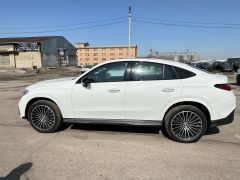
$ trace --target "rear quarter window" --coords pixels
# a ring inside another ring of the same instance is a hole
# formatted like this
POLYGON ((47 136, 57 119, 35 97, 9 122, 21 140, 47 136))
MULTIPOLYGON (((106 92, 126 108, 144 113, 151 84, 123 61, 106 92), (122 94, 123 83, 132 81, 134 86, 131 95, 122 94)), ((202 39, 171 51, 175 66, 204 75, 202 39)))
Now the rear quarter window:
POLYGON ((175 70, 178 75, 179 79, 184 79, 196 76, 196 74, 188 70, 182 68, 176 67, 174 67, 175 70))

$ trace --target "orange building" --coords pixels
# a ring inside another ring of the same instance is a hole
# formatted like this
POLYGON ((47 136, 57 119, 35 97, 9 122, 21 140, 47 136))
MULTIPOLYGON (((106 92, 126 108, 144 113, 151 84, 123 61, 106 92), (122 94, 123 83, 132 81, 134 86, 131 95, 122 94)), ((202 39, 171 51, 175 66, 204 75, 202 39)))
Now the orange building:
POLYGON ((104 61, 112 60, 117 59, 136 58, 137 56, 137 46, 135 45, 131 45, 130 48, 130 55, 128 55, 128 47, 127 45, 119 46, 89 46, 89 44, 87 43, 78 43, 76 44, 77 54, 77 61, 79 66, 92 65, 96 65, 104 61))

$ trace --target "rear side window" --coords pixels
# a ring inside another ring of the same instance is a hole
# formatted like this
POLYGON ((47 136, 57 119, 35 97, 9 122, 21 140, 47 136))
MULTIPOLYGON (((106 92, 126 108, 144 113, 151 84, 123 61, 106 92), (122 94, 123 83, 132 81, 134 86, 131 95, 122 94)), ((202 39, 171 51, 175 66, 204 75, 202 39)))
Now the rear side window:
POLYGON ((192 72, 185 69, 180 68, 178 67, 174 67, 174 68, 176 71, 179 77, 179 79, 184 79, 192 77, 196 75, 196 74, 192 72))
POLYGON ((163 65, 161 64, 156 63, 140 62, 141 63, 136 63, 135 66, 134 75, 133 80, 137 81, 154 80, 162 80, 163 78, 163 65))
POLYGON ((133 79, 135 81, 141 81, 160 80, 167 80, 178 79, 176 74, 172 68, 171 66, 158 63, 144 62, 140 62, 135 64, 135 67, 133 79))

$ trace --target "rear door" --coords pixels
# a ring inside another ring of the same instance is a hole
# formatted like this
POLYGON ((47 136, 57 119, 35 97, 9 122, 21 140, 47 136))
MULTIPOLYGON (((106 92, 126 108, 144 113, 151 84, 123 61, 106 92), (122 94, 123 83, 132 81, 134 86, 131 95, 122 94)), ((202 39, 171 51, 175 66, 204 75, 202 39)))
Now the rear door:
POLYGON ((174 70, 171 66, 158 63, 148 62, 136 62, 133 68, 131 77, 131 81, 128 81, 126 88, 125 97, 125 115, 126 119, 147 120, 159 120, 162 111, 170 102, 175 100, 179 98, 181 94, 183 87, 181 80, 177 78, 177 76, 174 70))

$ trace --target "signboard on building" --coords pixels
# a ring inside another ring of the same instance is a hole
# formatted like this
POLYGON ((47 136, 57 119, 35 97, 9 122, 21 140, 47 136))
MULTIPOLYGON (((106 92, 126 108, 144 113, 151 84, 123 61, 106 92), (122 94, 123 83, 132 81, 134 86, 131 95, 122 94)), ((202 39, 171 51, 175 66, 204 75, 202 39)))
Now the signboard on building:
POLYGON ((40 51, 40 43, 34 42, 21 42, 17 44, 16 49, 16 50, 21 52, 30 51, 40 51))

